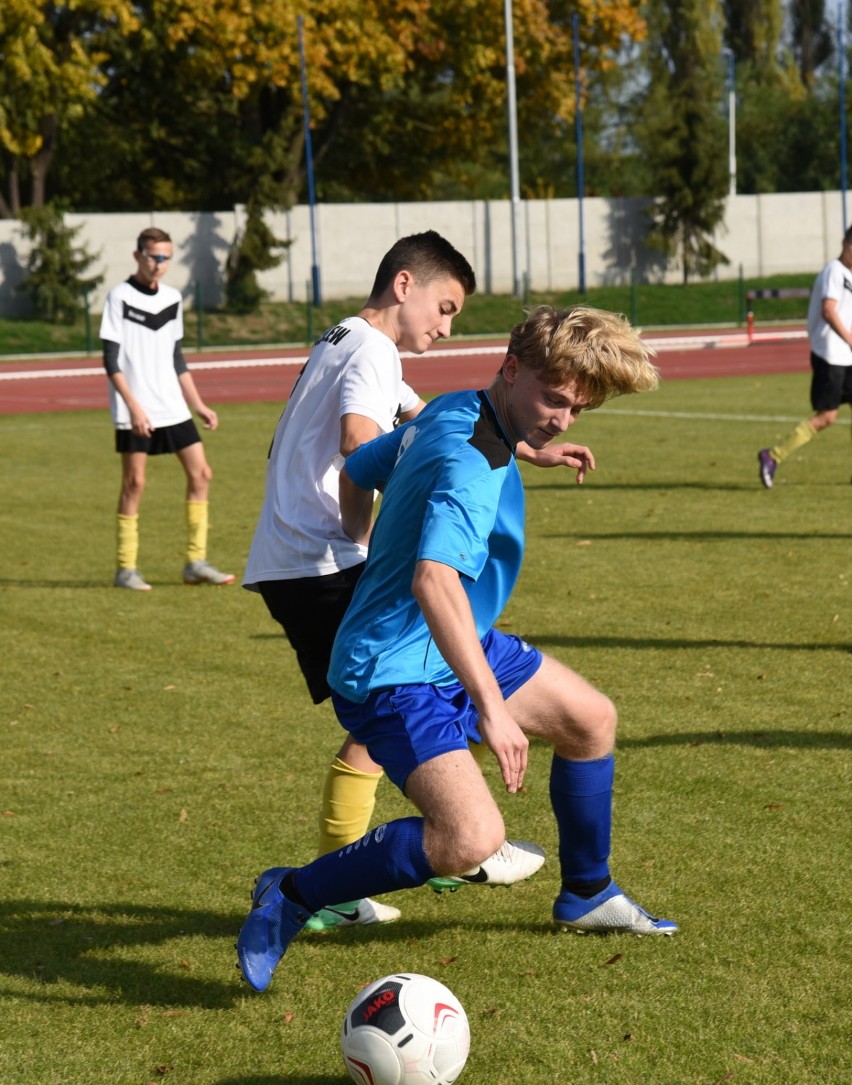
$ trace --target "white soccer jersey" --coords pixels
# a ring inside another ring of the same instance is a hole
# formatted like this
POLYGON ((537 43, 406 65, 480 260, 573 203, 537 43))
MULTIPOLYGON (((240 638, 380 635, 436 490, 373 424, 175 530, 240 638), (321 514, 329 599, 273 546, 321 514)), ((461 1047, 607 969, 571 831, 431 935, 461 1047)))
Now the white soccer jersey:
POLYGON ((366 560, 366 548, 354 543, 342 529, 339 505, 339 473, 345 459, 340 455, 340 418, 349 413, 371 418, 383 433, 392 430, 397 415, 414 409, 420 397, 404 383, 398 350, 392 340, 359 317, 349 317, 327 331, 313 347, 276 429, 267 464, 265 496, 249 555, 243 584, 248 588, 261 582, 324 575, 347 569, 366 560))
POLYGON ((818 275, 811 293, 808 315, 808 333, 812 352, 831 365, 846 366, 852 365, 852 349, 830 326, 822 317, 822 304, 825 299, 833 299, 837 304, 837 310, 840 321, 848 328, 852 327, 852 273, 838 258, 829 262, 818 275))
MULTIPOLYGON (((129 280, 114 287, 107 296, 100 328, 100 338, 120 344, 118 364, 133 394, 156 427, 175 425, 191 418, 191 412, 184 398, 174 365, 174 347, 183 337, 182 297, 179 291, 161 282, 156 291, 147 290, 129 280)), ((116 429, 131 429, 131 420, 127 405, 109 381, 111 417, 116 429)))

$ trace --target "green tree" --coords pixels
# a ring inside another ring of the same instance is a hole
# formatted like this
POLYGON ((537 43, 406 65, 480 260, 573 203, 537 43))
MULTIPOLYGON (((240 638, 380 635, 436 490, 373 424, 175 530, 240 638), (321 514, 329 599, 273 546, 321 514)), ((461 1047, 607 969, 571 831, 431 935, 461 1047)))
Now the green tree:
MULTIPOLYGON (((305 168, 296 13, 302 10, 318 193, 323 200, 408 199, 442 196, 502 196, 507 192, 505 38, 500 0, 305 0, 268 0, 262 5, 226 0, 213 6, 203 0, 176 0, 171 4, 137 0, 138 29, 126 33, 117 26, 104 37, 103 85, 88 112, 86 127, 72 130, 56 166, 59 190, 77 205, 116 210, 138 207, 196 207, 211 210, 246 202, 261 183, 279 207, 305 197, 305 168)), ((514 0, 515 44, 522 151, 530 166, 530 187, 565 182, 564 154, 575 110, 570 18, 575 6, 564 0, 514 0), (540 183, 536 156, 554 160, 540 183)), ((645 29, 636 0, 586 0, 581 6, 585 71, 615 70, 622 42, 641 39, 645 29)))
POLYGON ((832 56, 833 48, 831 31, 827 23, 825 11, 825 0, 790 0, 790 14, 792 47, 797 63, 802 83, 809 88, 813 85, 817 70, 832 56))
POLYGON ((55 206, 49 205, 25 208, 20 213, 23 236, 31 245, 24 281, 19 288, 30 296, 39 314, 47 320, 63 323, 72 323, 79 312, 85 294, 102 283, 104 275, 87 277, 86 273, 97 258, 82 247, 75 244, 75 239, 82 226, 72 227, 65 224, 62 212, 55 206))
POLYGON ((720 0, 649 0, 649 24, 655 29, 646 49, 649 84, 642 106, 642 118, 637 134, 647 165, 650 192, 655 193, 649 242, 681 267, 684 284, 693 276, 705 276, 720 264, 729 262, 712 240, 723 219, 728 186, 727 165, 727 130, 721 107, 723 96, 721 54, 723 21, 720 0))
POLYGON ((724 0, 723 5, 726 26, 725 37, 727 46, 733 50, 738 65, 744 63, 759 71, 772 73, 777 71, 779 66, 784 19, 784 13, 781 0, 724 0))
POLYGON ((104 78, 100 67, 108 60, 100 45, 100 36, 105 26, 114 26, 125 34, 136 24, 130 0, 76 0, 75 4, 61 5, 33 0, 4 0, 0 8, 0 169, 6 194, 0 193, 0 217, 14 217, 26 203, 39 208, 46 200, 48 174, 59 144, 60 133, 79 122, 95 99, 104 78), (24 181, 30 181, 30 195, 27 201, 21 190, 24 181))
POLYGON ((269 294, 258 283, 257 272, 272 269, 281 263, 284 254, 272 252, 276 248, 283 248, 287 243, 277 239, 264 221, 262 201, 258 198, 253 198, 246 208, 245 225, 239 230, 229 254, 226 270, 225 287, 226 304, 228 309, 239 314, 247 314, 257 311, 261 303, 269 294))

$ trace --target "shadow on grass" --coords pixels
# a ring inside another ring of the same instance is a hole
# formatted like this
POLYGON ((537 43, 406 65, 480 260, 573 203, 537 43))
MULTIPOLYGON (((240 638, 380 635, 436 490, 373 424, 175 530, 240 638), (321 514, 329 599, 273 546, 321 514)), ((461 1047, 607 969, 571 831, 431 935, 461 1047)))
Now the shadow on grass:
MULTIPOLYGON (((96 580, 81 580, 59 579, 51 580, 42 578, 20 579, 0 578, 0 588, 59 589, 68 589, 97 590, 114 589, 111 576, 96 580)), ((179 589, 185 591, 187 586, 177 577, 165 580, 148 577, 147 582, 153 587, 179 589)), ((124 590, 122 595, 127 596, 128 592, 124 590)), ((148 593, 138 593, 143 596, 148 593)))
POLYGON ((107 586, 113 587, 110 580, 106 579, 93 581, 89 580, 70 580, 62 579, 50 580, 37 578, 25 579, 0 578, 0 588, 15 588, 46 589, 55 588, 88 590, 95 589, 102 589, 107 586))
POLYGON ((794 541, 843 540, 852 538, 852 533, 808 532, 773 532, 761 530, 749 531, 640 531, 626 530, 622 532, 610 533, 587 532, 581 536, 574 532, 560 533, 548 533, 535 536, 544 539, 568 539, 599 541, 607 541, 642 540, 654 542, 691 542, 695 543, 749 540, 767 542, 771 541, 786 542, 794 541))
POLYGON ((6 900, 0 903, 0 974, 22 977, 38 986, 20 997, 94 1006, 118 1001, 133 1005, 197 1007, 214 1010, 230 1007, 244 997, 245 988, 235 980, 228 982, 228 967, 236 960, 233 953, 223 963, 222 982, 192 976, 192 963, 167 950, 157 961, 133 960, 126 950, 165 944, 174 939, 196 935, 233 940, 244 917, 142 906, 131 903, 104 905, 82 905, 59 901, 6 900), (60 982, 83 988, 78 994, 57 993, 51 989, 60 982))
POLYGON ((792 643, 713 638, 699 639, 673 638, 633 638, 617 636, 572 637, 556 636, 525 631, 523 635, 525 640, 539 648, 549 646, 567 649, 578 648, 671 650, 669 649, 721 649, 736 648, 741 649, 816 652, 823 651, 852 653, 852 643, 816 643, 812 642, 792 643))
POLYGON ((617 744, 620 749, 636 749, 671 746, 686 746, 695 747, 706 745, 748 746, 760 748, 781 747, 803 749, 852 749, 852 735, 837 731, 824 731, 816 732, 772 729, 764 731, 725 732, 715 731, 704 732, 692 731, 652 735, 641 738, 619 737, 617 744))
MULTIPOLYGON (((29 987, 16 992, 16 998, 78 1006, 94 1006, 121 1003, 131 1006, 161 1007, 165 1013, 189 1009, 229 1009, 246 998, 249 990, 238 978, 231 946, 244 917, 120 903, 109 905, 81 905, 60 901, 11 900, 0 903, 0 975, 26 980, 29 987), (228 939, 222 954, 222 980, 193 977, 191 950, 164 948, 160 955, 143 961, 133 950, 166 945, 170 940, 200 935, 211 939, 228 939), (58 983, 79 988, 77 992, 56 991, 58 983)), ((406 946, 444 930, 527 932, 532 935, 549 936, 555 933, 546 916, 541 923, 516 923, 505 909, 496 906, 486 920, 447 915, 424 921, 405 921, 306 937, 311 944, 335 952, 373 940, 406 946)), ((266 1082, 267 1077, 227 1079, 235 1085, 266 1082)), ((282 1079, 312 1085, 317 1078, 282 1079)))

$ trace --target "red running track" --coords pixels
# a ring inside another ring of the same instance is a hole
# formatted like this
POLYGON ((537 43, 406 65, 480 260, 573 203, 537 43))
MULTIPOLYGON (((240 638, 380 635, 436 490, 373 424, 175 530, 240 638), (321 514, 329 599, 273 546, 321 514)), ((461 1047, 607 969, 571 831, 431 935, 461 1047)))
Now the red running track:
MULTIPOLYGON (((655 360, 665 380, 761 375, 794 372, 809 373, 808 348, 803 331, 786 330, 778 334, 765 333, 749 344, 743 333, 680 334, 646 337, 658 352, 655 360)), ((107 408, 107 380, 97 357, 10 362, 0 366, 0 414, 101 409, 107 408)), ((288 397, 308 352, 304 347, 295 349, 222 351, 187 355, 197 385, 204 399, 212 405, 235 402, 283 402, 288 397)), ((490 382, 500 363, 506 340, 443 343, 421 357, 403 356, 406 380, 423 395, 469 387, 484 387, 490 382)))

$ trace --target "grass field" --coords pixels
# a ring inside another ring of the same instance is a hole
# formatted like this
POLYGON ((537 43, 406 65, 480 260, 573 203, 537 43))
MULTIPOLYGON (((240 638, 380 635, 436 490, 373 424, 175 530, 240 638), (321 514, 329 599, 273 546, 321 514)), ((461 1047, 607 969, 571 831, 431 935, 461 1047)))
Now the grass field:
MULTIPOLYGON (((535 880, 507 891, 470 889, 439 897, 424 889, 398 894, 399 924, 297 939, 267 995, 253 996, 237 977, 233 948, 254 874, 268 865, 312 858, 319 787, 341 735, 329 709, 310 706, 287 648, 257 597, 239 589, 184 588, 181 476, 175 463, 154 463, 143 507, 141 568, 156 590, 140 595, 111 588, 117 466, 106 412, 0 417, 4 454, 0 507, 4 641, 0 712, 3 752, 0 788, 0 1084, 5 1085, 345 1085, 337 1038, 341 1015, 360 985, 396 970, 424 971, 447 983, 464 1002, 474 1042, 461 1082, 487 1085, 848 1085, 852 1078, 849 1038, 849 753, 852 712, 849 425, 836 426, 783 468, 772 493, 757 484, 755 451, 789 429, 806 408, 806 381, 799 375, 667 383, 656 393, 584 417, 571 434, 594 447, 599 468, 582 489, 567 474, 525 469, 529 498, 528 560, 503 624, 587 675, 616 700, 620 715, 613 868, 623 887, 648 907, 682 924, 674 939, 571 937, 551 931, 548 912, 557 888, 556 839, 548 808, 549 753, 533 748, 525 792, 500 799, 511 837, 541 842, 550 860, 535 880)), ((205 439, 215 473, 211 559, 241 573, 260 501, 266 447, 280 407, 274 403, 221 407, 221 429, 205 439)), ((376 815, 384 819, 409 810, 394 788, 382 783, 376 815)))
MULTIPOLYGON (((584 296, 575 292, 535 293, 523 300, 501 295, 477 294, 468 299, 460 316, 454 321, 454 335, 503 335, 522 315, 524 303, 566 306, 581 302, 624 313, 633 322, 647 328, 676 325, 721 325, 733 328, 744 323, 745 292, 752 288, 811 287, 813 274, 768 277, 758 280, 693 283, 688 286, 651 284, 590 288, 584 296)), ((301 304, 265 303, 255 315, 239 316, 220 310, 198 314, 189 309, 185 317, 185 347, 189 350, 239 345, 309 343, 324 329, 362 307, 363 297, 328 302, 314 309, 301 304)), ((21 354, 99 351, 99 314, 91 314, 88 331, 82 312, 76 324, 67 327, 37 320, 0 318, 0 358, 21 354)), ((755 318, 759 323, 805 320, 808 298, 781 298, 755 301, 755 318)))

